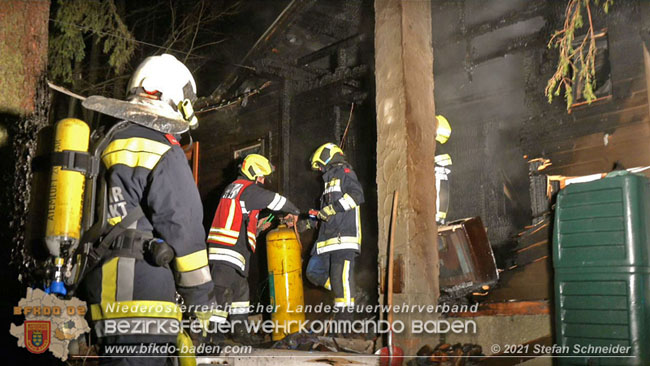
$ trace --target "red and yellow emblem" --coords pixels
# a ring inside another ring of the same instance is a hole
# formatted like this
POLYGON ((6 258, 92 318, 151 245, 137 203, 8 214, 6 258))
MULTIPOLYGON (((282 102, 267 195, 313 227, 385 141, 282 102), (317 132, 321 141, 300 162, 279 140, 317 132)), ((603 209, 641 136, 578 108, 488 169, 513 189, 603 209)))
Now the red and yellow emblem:
POLYGON ((24 321, 25 346, 29 352, 38 354, 46 351, 50 345, 51 333, 51 325, 50 321, 24 321))

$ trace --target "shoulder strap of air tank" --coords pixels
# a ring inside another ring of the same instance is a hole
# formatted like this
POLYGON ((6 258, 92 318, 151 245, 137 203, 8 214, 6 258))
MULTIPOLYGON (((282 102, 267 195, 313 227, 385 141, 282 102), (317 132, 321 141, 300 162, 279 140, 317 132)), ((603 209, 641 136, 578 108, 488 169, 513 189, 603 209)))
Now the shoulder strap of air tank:
POLYGON ((103 258, 107 257, 111 250, 110 247, 117 237, 129 228, 134 223, 139 219, 145 215, 140 205, 131 210, 122 220, 122 221, 110 228, 108 232, 104 237, 99 244, 90 249, 87 255, 88 256, 86 265, 83 272, 80 277, 81 279, 84 274, 89 272, 102 262, 103 258))
MULTIPOLYGON (((116 238, 126 230, 133 224, 145 215, 140 205, 139 205, 133 209, 118 223, 109 229, 109 230, 102 240, 94 249, 95 252, 99 254, 103 257, 109 250, 110 246, 116 238)), ((91 249, 91 254, 93 251, 91 249)))
MULTIPOLYGON (((86 243, 95 243, 105 232, 107 211, 106 198, 106 182, 103 176, 95 176, 89 177, 86 188, 88 193, 85 198, 84 209, 84 213, 91 215, 88 220, 84 219, 84 228, 88 228, 84 232, 80 241, 83 246, 86 243), (98 215, 97 219, 93 220, 95 211, 98 215)), ((116 133, 130 124, 126 121, 120 121, 112 127, 100 138, 94 143, 92 152, 93 160, 97 162, 98 173, 100 169, 99 166, 100 156, 103 151, 116 133)))
MULTIPOLYGON (((83 277, 87 273, 100 262, 94 263, 95 261, 92 256, 97 257, 97 254, 93 252, 95 248, 100 246, 91 247, 89 251, 86 243, 96 243, 99 239, 106 231, 107 220, 106 219, 107 213, 106 182, 103 176, 97 175, 89 177, 86 187, 88 193, 85 198, 84 209, 84 214, 91 214, 89 221, 93 219, 91 212, 97 211, 98 217, 93 221, 89 222, 90 227, 85 230, 81 238, 80 243, 76 251, 75 256, 80 255, 87 258, 78 272, 77 279, 75 287, 83 277)), ((97 139, 93 145, 92 153, 93 159, 99 162, 100 156, 103 151, 116 133, 129 125, 129 121, 121 121, 116 124, 107 131, 104 135, 97 139)), ((128 227, 132 218, 127 215, 122 222, 128 227)), ((134 212, 135 221, 143 216, 136 217, 141 209, 139 206, 134 212)))

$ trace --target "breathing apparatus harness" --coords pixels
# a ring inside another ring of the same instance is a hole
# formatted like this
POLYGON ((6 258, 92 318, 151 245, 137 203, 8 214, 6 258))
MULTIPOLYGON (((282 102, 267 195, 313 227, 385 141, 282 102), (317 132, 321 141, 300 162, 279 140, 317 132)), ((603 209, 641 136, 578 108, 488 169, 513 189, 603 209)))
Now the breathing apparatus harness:
POLYGON ((45 292, 61 295, 73 294, 84 276, 107 259, 113 257, 128 257, 147 260, 151 264, 157 266, 167 266, 174 257, 174 250, 161 239, 154 237, 152 232, 129 228, 145 215, 140 204, 133 209, 114 226, 108 227, 107 186, 104 169, 100 163, 100 155, 117 132, 123 130, 131 123, 127 121, 120 121, 103 135, 97 129, 91 136, 91 141, 95 141, 90 152, 69 151, 55 152, 52 156, 52 166, 59 166, 64 170, 78 171, 86 176, 83 207, 83 216, 81 227, 83 233, 77 246, 73 248, 61 246, 60 255, 55 258, 55 269, 53 278, 45 292), (67 263, 65 278, 62 267, 67 263))

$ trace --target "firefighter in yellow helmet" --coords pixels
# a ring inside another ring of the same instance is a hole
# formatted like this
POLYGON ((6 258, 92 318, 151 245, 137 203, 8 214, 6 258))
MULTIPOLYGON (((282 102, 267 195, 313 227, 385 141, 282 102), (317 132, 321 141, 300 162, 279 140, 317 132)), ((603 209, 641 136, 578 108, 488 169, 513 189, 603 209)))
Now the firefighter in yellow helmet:
POLYGON ((448 140, 451 134, 452 130, 449 122, 445 117, 441 115, 437 115, 436 118, 437 123, 436 136, 436 141, 441 144, 445 144, 448 140))
MULTIPOLYGON (((451 172, 452 161, 450 154, 440 154, 435 156, 435 166, 436 188, 437 195, 436 202, 436 220, 438 224, 445 224, 449 206, 449 199, 450 191, 449 180, 451 172)), ((451 127, 447 119, 441 115, 436 116, 437 122, 436 141, 441 144, 445 144, 448 140, 451 134, 451 127)))
POLYGON ((311 255, 306 271, 306 276, 310 282, 334 292, 335 298, 334 302, 337 319, 351 319, 353 315, 354 298, 355 294, 354 267, 355 259, 360 252, 362 235, 360 211, 360 206, 364 201, 363 189, 357 177, 350 164, 346 161, 342 150, 336 145, 332 143, 327 143, 320 146, 311 157, 311 169, 321 171, 324 182, 324 188, 321 198, 320 210, 309 211, 321 221, 316 242, 312 248, 311 255))
POLYGON ((263 188, 265 177, 273 173, 273 168, 266 157, 256 154, 250 154, 243 160, 240 170, 240 176, 225 189, 219 203, 212 223, 207 241, 210 267, 219 306, 225 306, 214 321, 224 322, 229 318, 233 332, 232 337, 235 342, 250 344, 262 341, 246 331, 246 323, 250 306, 249 295, 248 276, 251 256, 256 252, 256 238, 258 233, 266 229, 270 223, 263 224, 258 219, 259 210, 266 209, 288 213, 285 219, 292 223, 296 221, 299 210, 294 204, 282 195, 263 188))
MULTIPOLYGON (((166 344, 176 344, 182 313, 176 302, 177 293, 181 295, 185 305, 195 307, 214 306, 214 296, 202 223, 202 204, 183 150, 177 140, 178 135, 197 122, 191 110, 191 103, 196 97, 195 81, 187 68, 171 54, 147 57, 137 69, 129 83, 128 102, 99 96, 88 97, 84 103, 84 107, 124 119, 109 131, 105 147, 101 150, 102 172, 106 185, 108 230, 91 251, 94 263, 82 280, 80 290, 89 307, 95 335, 102 346, 101 354, 113 356, 99 360, 114 365, 163 365, 166 361, 166 344), (110 351, 107 345, 131 345, 131 351, 120 347, 110 351)), ((195 315, 208 319, 212 313, 197 311, 195 315)))

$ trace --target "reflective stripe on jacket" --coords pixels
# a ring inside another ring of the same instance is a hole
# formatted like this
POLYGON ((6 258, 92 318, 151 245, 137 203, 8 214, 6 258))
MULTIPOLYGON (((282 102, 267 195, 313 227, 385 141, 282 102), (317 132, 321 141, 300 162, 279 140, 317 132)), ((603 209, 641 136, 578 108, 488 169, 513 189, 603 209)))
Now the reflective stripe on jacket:
POLYGON ((249 212, 246 208, 245 202, 240 199, 243 191, 255 182, 241 179, 233 182, 226 189, 220 200, 208 237, 208 243, 218 244, 228 246, 235 246, 239 237, 242 225, 247 221, 247 232, 248 242, 252 251, 255 251, 258 210, 253 210, 249 212))
POLYGON ((326 170, 323 175, 324 189, 321 199, 321 208, 332 205, 336 213, 326 222, 321 222, 317 240, 312 250, 312 254, 315 253, 319 254, 339 250, 349 249, 359 252, 361 247, 362 233, 360 211, 360 206, 364 201, 363 190, 354 171, 348 163, 335 163, 327 166, 326 170))
POLYGON ((258 217, 259 211, 265 208, 274 211, 281 211, 295 214, 299 213, 298 207, 281 195, 263 188, 261 184, 240 177, 226 188, 221 198, 213 220, 208 238, 209 256, 210 261, 218 261, 239 270, 245 277, 248 273, 249 259, 251 254, 255 252, 258 217))
POLYGON ((145 213, 131 228, 152 233, 174 248, 175 257, 170 266, 156 267, 139 256, 131 257, 124 251, 117 251, 87 275, 82 286, 84 298, 90 305, 94 330, 102 339, 102 343, 115 343, 175 341, 176 335, 173 331, 179 329, 172 324, 178 321, 180 312, 175 308, 176 291, 182 296, 186 305, 214 305, 213 286, 209 269, 202 219, 203 211, 199 194, 184 153, 174 138, 168 138, 165 134, 134 124, 130 124, 117 132, 102 153, 101 158, 104 165, 108 200, 108 222, 112 225, 119 223, 131 210, 140 205, 145 213), (117 334, 107 327, 112 319, 125 319, 137 328, 127 327, 117 334), (137 327, 145 323, 137 320, 156 321, 158 325, 143 329, 137 327), (147 312, 139 305, 146 305, 147 312))

